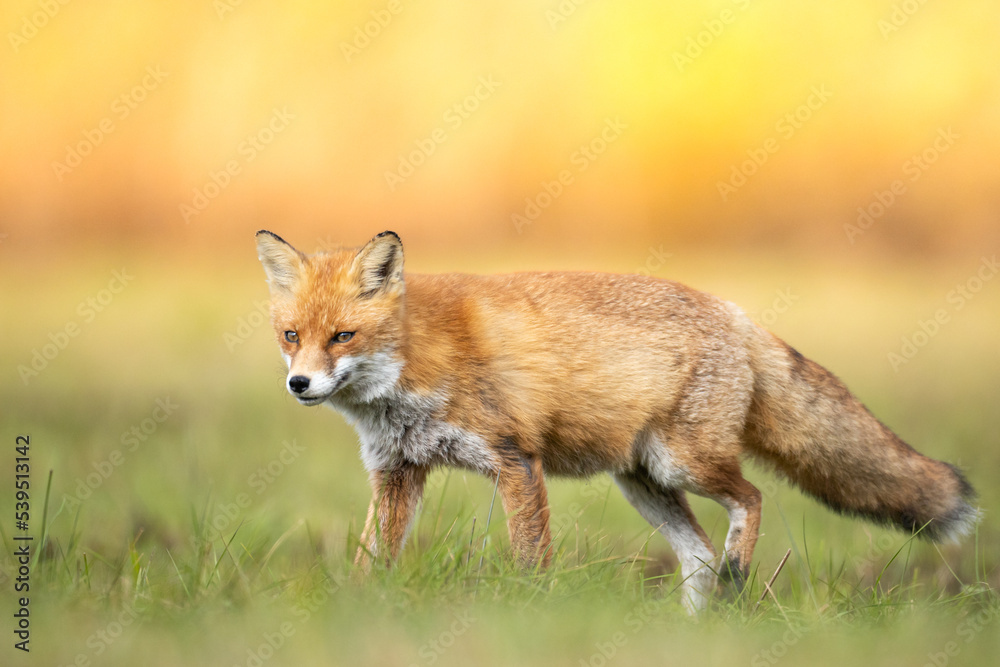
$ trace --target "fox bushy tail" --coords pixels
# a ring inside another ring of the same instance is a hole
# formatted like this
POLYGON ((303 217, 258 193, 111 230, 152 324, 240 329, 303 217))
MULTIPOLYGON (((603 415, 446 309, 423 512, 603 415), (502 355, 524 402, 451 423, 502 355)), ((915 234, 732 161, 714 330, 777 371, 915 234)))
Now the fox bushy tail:
POLYGON ((956 539, 972 530, 979 513, 971 505, 975 495, 970 484, 956 467, 919 454, 871 414, 834 375, 761 328, 748 340, 755 382, 744 438, 748 452, 774 467, 807 493, 839 512, 889 524, 937 542, 956 539))

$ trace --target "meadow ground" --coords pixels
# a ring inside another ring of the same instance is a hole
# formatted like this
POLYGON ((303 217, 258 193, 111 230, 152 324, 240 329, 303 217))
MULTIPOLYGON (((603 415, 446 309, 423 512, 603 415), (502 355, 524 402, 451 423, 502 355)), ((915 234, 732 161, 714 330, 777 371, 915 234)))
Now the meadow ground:
MULTIPOLYGON (((542 573, 518 573, 505 557, 506 534, 490 481, 461 471, 434 473, 415 529, 397 567, 360 581, 349 564, 369 495, 353 432, 330 410, 300 407, 283 391, 283 367, 261 309, 267 291, 249 239, 245 257, 225 261, 207 254, 155 257, 105 251, 60 258, 4 257, 0 298, 5 323, 0 355, 4 375, 0 469, 0 591, 4 664, 72 665, 425 665, 480 664, 567 665, 693 664, 928 665, 990 664, 1000 652, 1000 561, 999 494, 1000 281, 974 283, 981 257, 940 264, 721 256, 681 252, 656 272, 735 301, 804 353, 839 374, 879 417, 922 452, 961 465, 977 489, 985 517, 975 537, 941 548, 834 514, 750 463, 747 474, 765 494, 764 517, 750 589, 739 597, 723 591, 713 609, 696 620, 683 614, 676 591, 676 561, 668 546, 628 505, 607 477, 549 481, 556 549, 553 567, 542 573), (31 654, 13 650, 16 576, 14 505, 15 436, 31 437, 31 532, 36 538, 30 590, 31 654), (763 585, 788 549, 792 555, 761 604, 763 585)), ((583 267, 633 272, 645 259, 623 257, 479 262, 471 256, 408 261, 415 270, 583 267)), ((694 499, 694 509, 717 545, 726 531, 725 513, 712 502, 694 499)))

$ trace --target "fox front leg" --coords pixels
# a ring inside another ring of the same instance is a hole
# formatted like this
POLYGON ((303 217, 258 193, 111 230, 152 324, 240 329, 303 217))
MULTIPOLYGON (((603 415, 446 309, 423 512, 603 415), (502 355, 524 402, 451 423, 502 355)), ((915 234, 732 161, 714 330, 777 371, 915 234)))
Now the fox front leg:
POLYGON ((382 557, 387 566, 397 557, 406 539, 422 494, 428 471, 424 466, 404 465, 392 469, 371 471, 370 479, 373 495, 354 564, 361 566, 366 571, 370 569, 372 559, 382 557))
POLYGON ((501 451, 501 464, 499 468, 497 481, 508 523, 511 546, 518 561, 524 566, 531 567, 540 562, 542 566, 547 566, 551 559, 551 538, 549 526, 549 511, 541 458, 520 452, 510 439, 505 439, 501 451))

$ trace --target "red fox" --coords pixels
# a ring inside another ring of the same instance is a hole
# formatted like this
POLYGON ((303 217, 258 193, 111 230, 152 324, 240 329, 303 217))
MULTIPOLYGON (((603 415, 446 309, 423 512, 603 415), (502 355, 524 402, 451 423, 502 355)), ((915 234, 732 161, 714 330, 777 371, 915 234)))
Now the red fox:
POLYGON ((367 568, 373 556, 390 562, 403 546, 430 469, 446 464, 481 472, 496 482, 506 514, 512 550, 525 565, 547 564, 552 554, 545 475, 584 477, 608 471, 630 503, 671 542, 681 564, 683 603, 692 611, 705 607, 720 575, 741 585, 750 565, 761 516, 762 494, 741 475, 740 457, 744 452, 769 466, 836 511, 892 525, 938 542, 967 533, 977 520, 972 487, 954 466, 920 455, 873 416, 835 376, 759 326, 733 304, 668 280, 640 276, 577 272, 527 273, 489 276, 403 274, 403 244, 395 232, 382 232, 361 248, 305 255, 268 230, 255 234, 271 297, 271 318, 288 372, 287 389, 303 406, 325 404, 341 412, 356 428, 373 495, 356 561, 367 568), (728 510, 729 526, 721 558, 693 515, 684 492, 710 497, 728 510))

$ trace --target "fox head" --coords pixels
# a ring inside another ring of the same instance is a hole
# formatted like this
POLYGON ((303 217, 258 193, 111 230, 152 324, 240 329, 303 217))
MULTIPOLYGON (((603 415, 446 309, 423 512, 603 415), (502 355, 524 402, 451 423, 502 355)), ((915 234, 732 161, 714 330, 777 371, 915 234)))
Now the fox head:
POLYGON ((316 405, 334 397, 359 401, 370 400, 390 390, 400 375, 401 363, 396 353, 402 334, 401 327, 405 290, 403 274, 403 250, 399 236, 390 230, 379 234, 359 250, 344 250, 307 256, 270 231, 262 230, 256 233, 258 256, 264 268, 271 295, 271 317, 280 349, 289 369, 286 381, 287 390, 303 405, 316 405))

